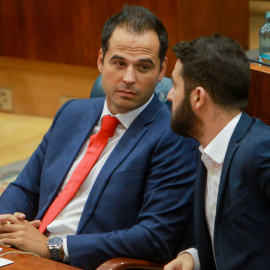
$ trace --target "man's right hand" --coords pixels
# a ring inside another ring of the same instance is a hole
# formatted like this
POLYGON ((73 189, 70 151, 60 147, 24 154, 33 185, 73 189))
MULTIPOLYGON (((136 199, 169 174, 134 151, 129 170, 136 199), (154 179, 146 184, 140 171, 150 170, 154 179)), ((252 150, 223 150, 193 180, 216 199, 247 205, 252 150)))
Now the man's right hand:
POLYGON ((164 270, 193 270, 195 266, 195 263, 193 258, 191 254, 187 253, 183 253, 175 259, 166 265, 164 266, 164 270))

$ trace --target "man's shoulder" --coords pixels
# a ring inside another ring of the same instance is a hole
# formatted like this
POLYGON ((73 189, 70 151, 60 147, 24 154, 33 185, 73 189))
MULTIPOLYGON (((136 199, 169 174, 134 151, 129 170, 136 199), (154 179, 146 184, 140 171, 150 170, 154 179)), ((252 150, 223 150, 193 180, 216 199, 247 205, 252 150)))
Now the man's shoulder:
POLYGON ((270 126, 266 125, 264 122, 257 118, 252 118, 254 122, 251 126, 249 131, 248 133, 248 137, 251 138, 257 138, 258 140, 263 138, 268 139, 270 140, 270 126))
POLYGON ((88 98, 86 99, 74 99, 67 102, 59 109, 58 114, 62 113, 61 114, 61 115, 66 114, 79 114, 84 113, 88 111, 98 110, 98 109, 102 110, 105 98, 91 98, 93 99, 88 98))
POLYGON ((152 130, 153 129, 154 129, 156 133, 164 132, 166 130, 170 131, 171 113, 167 105, 164 104, 158 100, 154 100, 156 101, 150 103, 133 123, 138 124, 140 120, 140 124, 147 125, 148 129, 152 130))
POLYGON ((270 139, 270 127, 267 125, 262 121, 260 119, 249 116, 247 113, 243 112, 241 117, 235 128, 232 138, 232 141, 238 142, 240 140, 248 140, 256 138, 265 137, 269 137, 270 139))
MULTIPOLYGON (((259 150, 260 151, 264 152, 264 149, 270 149, 270 126, 266 125, 264 122, 257 118, 255 118, 251 117, 247 115, 244 117, 249 120, 248 125, 246 128, 246 132, 245 132, 243 137, 240 141, 239 144, 240 150, 241 148, 243 152, 252 152, 253 154, 259 150)), ((241 133, 241 130, 237 131, 241 133)))
POLYGON ((105 98, 95 98, 91 99, 87 98, 89 99, 78 99, 70 100, 63 104, 61 108, 59 109, 54 118, 53 124, 58 123, 66 125, 67 123, 72 124, 73 124, 79 121, 82 117, 86 117, 92 118, 97 116, 101 114, 103 107, 104 102, 105 98))

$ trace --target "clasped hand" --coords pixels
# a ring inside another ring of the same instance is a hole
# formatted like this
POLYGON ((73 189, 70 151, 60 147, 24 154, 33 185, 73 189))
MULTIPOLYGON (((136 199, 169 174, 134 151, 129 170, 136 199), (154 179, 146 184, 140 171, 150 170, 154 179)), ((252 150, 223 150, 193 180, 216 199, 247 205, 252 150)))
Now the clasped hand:
POLYGON ((6 245, 10 245, 23 251, 31 252, 43 257, 47 258, 51 257, 49 250, 46 244, 47 244, 48 238, 41 233, 37 228, 38 228, 41 222, 40 220, 35 220, 30 222, 25 219, 25 214, 17 212, 13 214, 8 214, 0 215, 0 243, 6 245))

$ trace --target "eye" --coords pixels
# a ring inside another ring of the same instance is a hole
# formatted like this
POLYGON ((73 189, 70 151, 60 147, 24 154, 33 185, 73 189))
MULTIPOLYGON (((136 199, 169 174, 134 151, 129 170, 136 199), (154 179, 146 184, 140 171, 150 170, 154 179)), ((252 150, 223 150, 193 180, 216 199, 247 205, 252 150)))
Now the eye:
POLYGON ((116 60, 118 61, 114 61, 111 63, 115 66, 117 67, 115 68, 121 68, 125 66, 125 63, 122 61, 116 60))
POLYGON ((116 64, 116 65, 120 67, 125 65, 123 64, 125 63, 118 61, 114 63, 116 64))
POLYGON ((150 68, 150 66, 148 65, 141 65, 140 67, 139 65, 139 70, 143 72, 147 72, 150 68))

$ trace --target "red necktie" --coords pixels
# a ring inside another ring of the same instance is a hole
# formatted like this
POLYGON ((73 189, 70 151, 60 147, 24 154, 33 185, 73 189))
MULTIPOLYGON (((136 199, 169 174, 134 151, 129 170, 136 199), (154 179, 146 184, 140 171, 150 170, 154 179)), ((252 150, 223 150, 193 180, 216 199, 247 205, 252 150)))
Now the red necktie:
POLYGON ((47 227, 55 218, 62 210, 68 203, 76 193, 80 186, 91 170, 95 164, 100 155, 108 141, 109 137, 113 137, 115 132, 116 126, 120 123, 118 119, 111 116, 107 115, 103 117, 101 127, 98 133, 91 136, 89 144, 86 152, 83 158, 79 164, 74 171, 65 187, 52 203, 45 214, 40 225, 39 230, 43 233, 46 231, 47 227))

